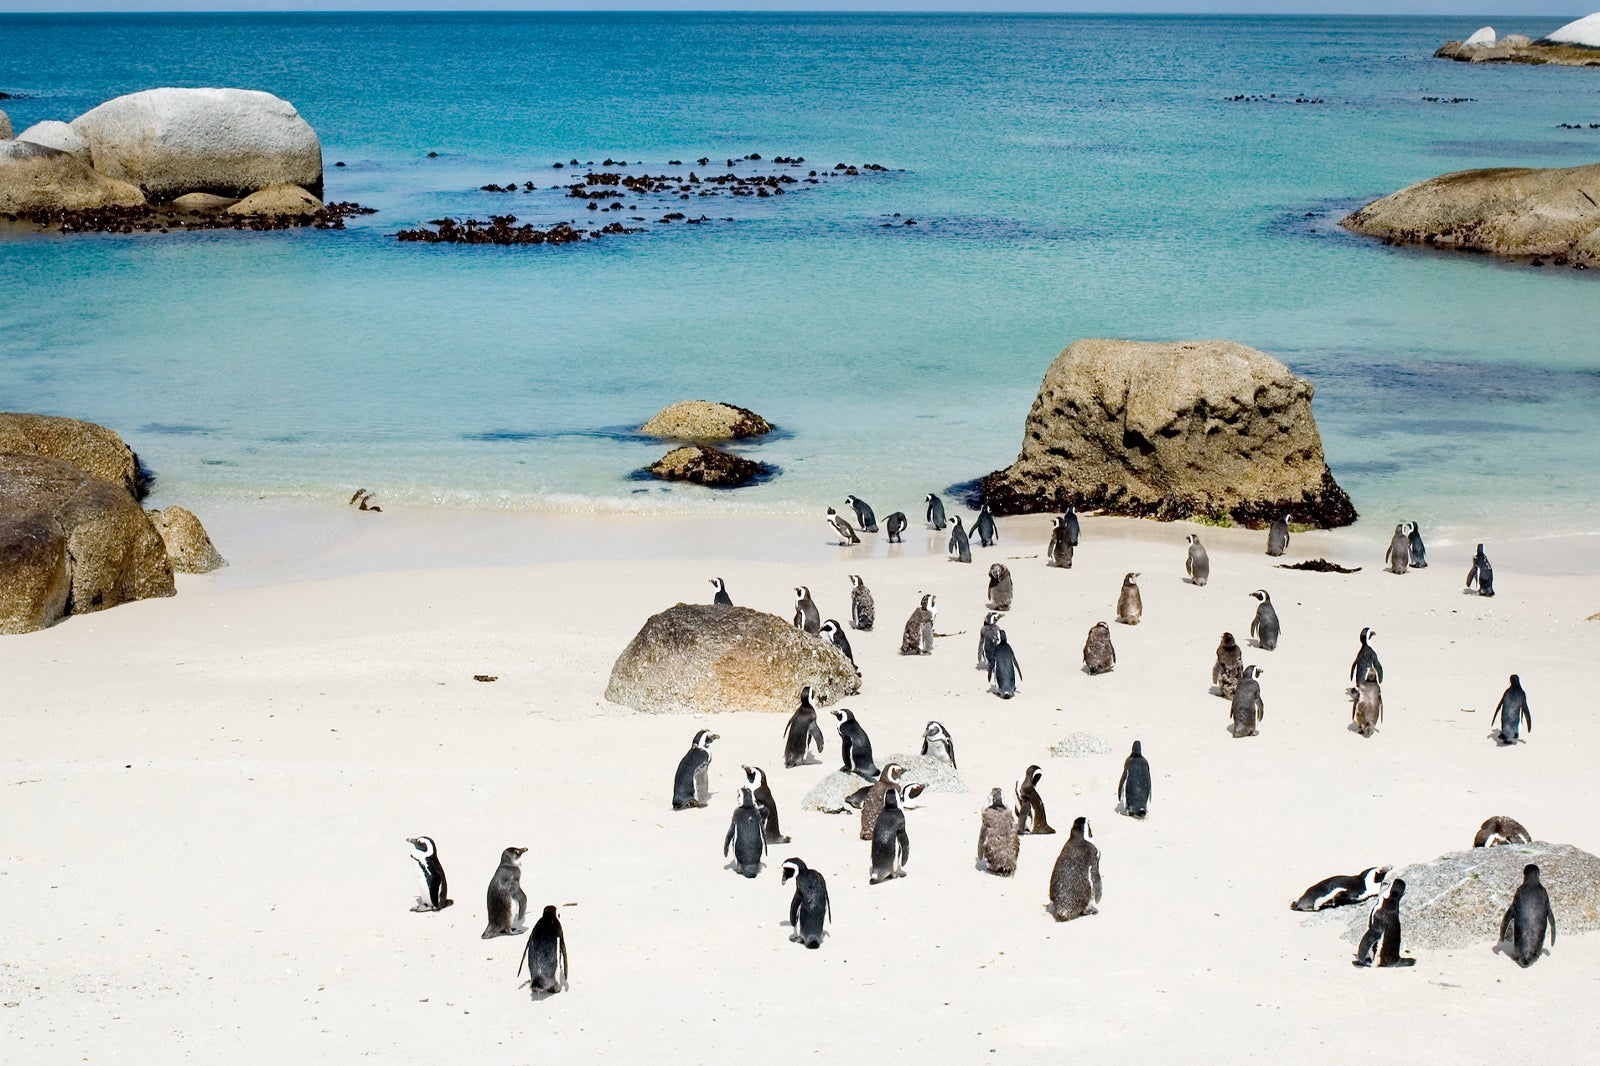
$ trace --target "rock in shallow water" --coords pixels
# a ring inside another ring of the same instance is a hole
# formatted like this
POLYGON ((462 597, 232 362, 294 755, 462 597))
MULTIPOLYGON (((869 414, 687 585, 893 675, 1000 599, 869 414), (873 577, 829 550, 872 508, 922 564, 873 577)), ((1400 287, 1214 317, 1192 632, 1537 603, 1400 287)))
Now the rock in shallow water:
POLYGON ((225 559, 220 555, 200 521, 192 512, 180 506, 171 506, 147 512, 164 545, 174 570, 185 573, 206 573, 227 565, 225 559))
POLYGON ((766 465, 707 446, 689 445, 673 450, 649 466, 651 476, 665 480, 679 480, 714 488, 733 488, 742 486, 770 474, 770 469, 766 465))
POLYGON ((224 209, 227 214, 239 216, 295 217, 299 218, 308 217, 323 209, 324 203, 301 187, 294 185, 275 185, 251 194, 224 209))
POLYGON ((110 207, 133 207, 145 204, 144 195, 133 185, 98 174, 68 152, 26 141, 5 139, 0 141, 0 212, 24 212, 49 209, 92 210, 110 207))
POLYGON ((41 455, 65 461, 96 477, 118 484, 136 498, 144 497, 146 486, 140 472, 138 457, 117 433, 101 425, 71 418, 21 413, 0 413, 0 453, 41 455))
POLYGON ((695 400, 671 404, 652 417, 639 431, 645 435, 673 439, 700 441, 715 441, 746 438, 765 434, 773 428, 766 420, 754 412, 744 408, 718 402, 695 400))

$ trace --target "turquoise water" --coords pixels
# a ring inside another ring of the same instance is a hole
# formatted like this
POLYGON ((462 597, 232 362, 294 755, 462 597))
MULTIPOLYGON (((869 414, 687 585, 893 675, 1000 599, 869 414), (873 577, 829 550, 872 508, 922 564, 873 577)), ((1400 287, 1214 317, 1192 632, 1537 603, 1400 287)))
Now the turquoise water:
MULTIPOLYGON (((1227 337, 1270 351, 1317 384, 1316 410, 1333 472, 1375 524, 1407 518, 1459 535, 1538 522, 1556 532, 1600 531, 1599 278, 1383 247, 1338 232, 1333 221, 1364 201, 1439 172, 1488 165, 1572 165, 1600 160, 1600 130, 1559 130, 1558 123, 1600 121, 1600 70, 1468 66, 1429 58, 1440 41, 1476 30, 1477 20, 1114 17, 1107 16, 379 15, 0 16, 0 86, 14 126, 73 117, 109 96, 157 85, 241 85, 289 98, 323 137, 329 196, 378 208, 347 231, 0 240, 0 408, 70 414, 117 427, 157 473, 160 498, 215 505, 262 495, 333 497, 364 484, 385 499, 525 507, 810 510, 855 491, 885 513, 1011 461, 1043 369, 1076 337, 1227 337), (656 224, 663 204, 644 205, 646 233, 557 249, 400 245, 391 233, 426 219, 510 211, 533 223, 594 217, 547 187, 571 178, 553 160, 619 158, 672 174, 753 152, 892 168, 771 199, 687 205, 718 220, 698 226, 656 224), (786 432, 750 452, 783 468, 775 481, 733 495, 655 486, 629 476, 664 449, 625 433, 669 400, 705 396, 757 408, 786 432), (475 191, 513 178, 546 188, 509 197, 475 191)), ((1496 28, 1538 34, 1561 20, 1528 18, 1496 28)))

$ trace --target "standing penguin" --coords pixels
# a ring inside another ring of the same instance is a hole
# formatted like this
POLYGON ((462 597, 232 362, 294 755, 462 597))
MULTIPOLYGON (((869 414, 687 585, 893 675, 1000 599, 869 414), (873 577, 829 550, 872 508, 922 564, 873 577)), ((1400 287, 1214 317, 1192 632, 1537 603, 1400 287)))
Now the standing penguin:
POLYGON ((1068 921, 1078 917, 1098 913, 1095 904, 1103 897, 1098 850, 1088 839, 1093 835, 1086 817, 1078 817, 1074 821, 1069 838, 1058 857, 1051 875, 1049 911, 1057 921, 1068 921))
POLYGON ((1014 786, 1016 803, 1015 810, 1018 833, 1024 835, 1053 835, 1056 831, 1048 824, 1045 808, 1036 786, 1042 777, 1041 767, 1031 764, 1014 786))
POLYGON ((947 523, 943 502, 939 496, 929 492, 925 497, 926 507, 926 521, 929 527, 936 530, 943 530, 947 523))
POLYGON ((825 920, 831 920, 831 906, 824 877, 819 871, 811 870, 800 858, 788 858, 783 865, 780 884, 785 884, 793 877, 796 882, 789 913, 792 930, 790 940, 811 949, 819 948, 823 938, 825 920))
POLYGON ((1235 738, 1256 736, 1259 722, 1264 719, 1264 706, 1261 696, 1258 679, 1262 671, 1254 665, 1246 667, 1231 700, 1231 723, 1229 729, 1235 738))
POLYGON ((1526 696, 1518 675, 1512 674, 1509 679, 1509 684, 1502 696, 1491 719, 1491 729, 1498 718, 1500 727, 1496 740, 1500 745, 1511 745, 1518 742, 1521 728, 1525 722, 1527 730, 1531 733, 1531 713, 1528 707, 1526 696))
POLYGON ((879 770, 874 761, 869 737, 849 709, 840 707, 831 712, 836 720, 841 743, 842 759, 841 772, 854 773, 871 781, 879 776, 879 770))
POLYGON ((1375 630, 1365 626, 1360 633, 1360 647, 1350 669, 1350 678, 1353 682, 1367 677, 1370 672, 1378 682, 1383 681, 1383 668, 1376 652, 1370 643, 1371 637, 1375 636, 1375 630))
POLYGON ((890 763, 884 766, 877 779, 867 790, 861 802, 860 831, 859 835, 861 840, 871 840, 878 820, 884 808, 886 795, 890 790, 900 788, 905 769, 899 763, 890 763))
POLYGON ((519 977, 525 961, 530 975, 531 994, 536 997, 539 993, 552 994, 566 990, 569 986, 568 956, 563 929, 558 917, 556 905, 547 905, 533 928, 525 945, 517 972, 519 977))
POLYGON ((989 666, 987 678, 994 683, 996 694, 1003 699, 1012 699, 1016 692, 1017 683, 1020 679, 1020 669, 1013 650, 1008 642, 1007 635, 1003 629, 997 633, 997 642, 989 652, 989 666))
POLYGON ((672 805, 674 810, 706 807, 709 793, 708 780, 708 770, 711 760, 710 745, 720 737, 702 728, 695 735, 689 749, 681 759, 675 773, 672 805))
POLYGON ((936 598, 934 594, 924 594, 921 598, 919 605, 911 614, 904 626, 900 655, 929 655, 933 649, 934 620, 937 613, 936 598))
POLYGON ((1290 533, 1287 515, 1280 515, 1272 520, 1269 526, 1266 554, 1272 557, 1278 557, 1284 555, 1290 542, 1290 533))
POLYGON ((1013 602, 1013 579, 1009 570, 1004 564, 996 563, 989 568, 989 578, 987 607, 992 611, 1009 611, 1013 602))
POLYGON ((717 606, 733 606, 731 598, 727 592, 722 578, 713 578, 709 580, 715 590, 713 604, 717 606))
POLYGON ((766 849, 766 841, 761 810, 757 806, 754 791, 748 787, 741 787, 739 794, 739 803, 734 812, 724 841, 723 856, 727 858, 731 846, 733 853, 733 865, 736 872, 748 878, 753 878, 758 875, 766 849))
POLYGON ((1352 720, 1355 724, 1357 732, 1364 737, 1371 737, 1382 718, 1382 701, 1381 686, 1370 668, 1364 678, 1354 687, 1346 690, 1352 702, 1352 720))
POLYGON ((998 530, 991 509, 986 503, 980 506, 979 514, 974 526, 982 547, 990 547, 998 541, 998 530))
POLYGON ((790 842, 790 837, 782 835, 776 801, 771 791, 765 772, 759 767, 744 765, 742 769, 746 779, 746 785, 754 795, 757 806, 761 813, 764 836, 768 844, 790 842))
POLYGON ((807 586, 799 586, 794 589, 796 597, 793 625, 813 635, 819 635, 821 619, 820 613, 812 598, 807 586))
POLYGON ((1209 559, 1207 553, 1196 534, 1189 534, 1186 539, 1188 546, 1185 565, 1186 574, 1192 585, 1205 586, 1209 579, 1209 559))
POLYGON ((1406 573, 1409 565, 1410 555, 1410 547, 1408 523, 1400 523, 1396 527, 1385 557, 1386 569, 1397 575, 1406 573))
POLYGON ((1217 651, 1212 674, 1212 682, 1216 685, 1219 696, 1230 699, 1234 696, 1243 673, 1242 650, 1231 632, 1223 632, 1217 651))
POLYGON ((820 755, 824 746, 824 738, 817 722, 817 714, 813 703, 814 687, 806 684, 801 691, 799 706, 785 725, 784 765, 790 769, 803 764, 807 761, 812 744, 820 755))
POLYGON ((885 521, 888 543, 903 543, 903 533, 909 524, 906 515, 902 512, 896 511, 887 516, 885 521))
POLYGON ((1111 671, 1116 664, 1116 654, 1111 640, 1109 626, 1102 621, 1095 624, 1089 631, 1083 650, 1083 660, 1086 672, 1095 675, 1111 671))
POLYGON ((979 633, 977 669, 988 671, 993 647, 999 642, 1000 626, 999 628, 1000 613, 991 611, 986 614, 979 633))
POLYGON ((1509 940, 1512 946, 1511 955, 1525 969, 1543 954, 1547 926, 1551 948, 1556 942, 1556 921, 1548 894, 1540 880, 1540 869, 1535 863, 1524 866, 1524 879, 1503 919, 1500 934, 1502 942, 1509 940))
POLYGON ((963 563, 968 563, 972 562, 970 542, 967 533, 963 527, 961 515, 957 515, 951 522, 951 533, 947 546, 947 552, 951 560, 963 563))
POLYGON ((1053 527, 1049 542, 1047 554, 1047 565, 1062 568, 1072 568, 1073 562, 1075 540, 1067 528, 1065 516, 1058 516, 1053 521, 1053 527))
POLYGON ((931 757, 947 763, 953 768, 957 768, 956 756, 954 751, 953 738, 944 725, 937 721, 929 721, 925 727, 920 754, 924 756, 931 757))
POLYGON ((1150 767, 1142 752, 1142 742, 1135 740, 1130 753, 1126 760, 1118 786, 1118 797, 1122 814, 1141 819, 1146 817, 1150 800, 1152 783, 1150 767))
POLYGON ((820 628, 818 635, 831 643, 854 665, 853 652, 847 637, 839 623, 833 619, 828 619, 820 628))
POLYGON ((891 788, 884 794, 884 806, 876 821, 870 848, 871 872, 869 883, 875 885, 884 881, 905 876, 904 866, 909 857, 909 842, 905 816, 900 806, 900 794, 898 789, 891 788))
POLYGON ((1410 566, 1418 569, 1427 567, 1426 550, 1417 522, 1413 521, 1409 523, 1408 537, 1410 566))
POLYGON ((1011 876, 1016 868, 1020 844, 1014 816, 1005 804, 1002 789, 992 788, 989 803, 983 811, 977 850, 977 862, 982 869, 1003 876, 1011 876))
POLYGON ((1071 546, 1075 548, 1080 544, 1080 523, 1074 507, 1069 505, 1061 518, 1071 546))
POLYGON ((488 886, 486 894, 488 921, 480 939, 488 939, 503 935, 521 934, 526 910, 527 898, 520 885, 520 859, 527 848, 510 847, 503 850, 498 867, 488 886), (515 904, 515 917, 511 914, 515 904))
POLYGON ((826 510, 825 520, 838 545, 844 547, 859 544, 860 539, 855 530, 848 521, 831 507, 826 510))
POLYGON ((859 631, 871 631, 875 623, 875 604, 872 594, 859 575, 849 575, 851 589, 851 627, 859 631))
POLYGON ((1493 584, 1493 569, 1484 551, 1484 546, 1480 542, 1466 580, 1466 589, 1471 590, 1476 584, 1478 593, 1482 596, 1491 597, 1495 595, 1493 584))
POLYGON ((878 527, 873 509, 866 502, 851 494, 846 497, 846 502, 852 506, 860 529, 866 532, 878 533, 878 527))
POLYGON ((1250 628, 1251 635, 1255 637, 1259 648, 1270 651, 1275 649, 1279 640, 1280 628, 1278 616, 1271 602, 1269 594, 1264 590, 1256 590, 1249 595, 1258 600, 1258 606, 1250 628))
POLYGON ((1141 574, 1137 572, 1129 572, 1124 577, 1117 603, 1117 619, 1120 624, 1138 625, 1142 617, 1142 599, 1137 580, 1141 574))
POLYGON ((1401 967, 1415 965, 1415 959, 1401 957, 1400 903, 1406 890, 1405 880, 1396 878, 1384 892, 1370 912, 1368 929, 1362 938, 1353 965, 1360 967, 1372 966, 1373 952, 1377 948, 1377 964, 1381 967, 1401 967))
POLYGON ((425 835, 414 838, 407 838, 407 842, 413 846, 412 857, 417 865, 423 891, 417 898, 413 912, 425 912, 441 910, 452 905, 453 901, 448 898, 448 884, 433 839, 425 835))

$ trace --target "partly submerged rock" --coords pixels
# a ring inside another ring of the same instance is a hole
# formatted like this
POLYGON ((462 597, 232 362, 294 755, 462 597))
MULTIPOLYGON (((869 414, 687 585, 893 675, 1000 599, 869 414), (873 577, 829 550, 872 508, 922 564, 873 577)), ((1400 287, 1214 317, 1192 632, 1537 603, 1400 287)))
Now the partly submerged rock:
POLYGON ((733 488, 747 484, 770 473, 770 468, 763 464, 709 446, 688 445, 673 450, 649 466, 649 473, 654 477, 665 480, 680 480, 715 488, 733 488))
POLYGON ((1507 63, 1562 66, 1600 66, 1600 50, 1581 44, 1555 41, 1549 38, 1533 41, 1525 35, 1507 34, 1495 39, 1479 40, 1480 35, 1493 30, 1486 27, 1466 40, 1448 41, 1436 50, 1435 57, 1480 64, 1507 63))
POLYGON ((210 193, 194 192, 179 196, 172 200, 170 206, 180 210, 203 213, 219 211, 239 202, 239 198, 222 196, 210 193))
POLYGON ((220 555, 200 521, 191 511, 180 506, 170 506, 163 509, 147 511, 151 521, 161 538, 174 570, 185 573, 206 573, 227 565, 226 560, 220 555))
POLYGON ((144 195, 132 185, 100 175, 69 153, 25 140, 0 139, 0 212, 27 212, 43 210, 94 210, 110 207, 132 207, 144 204, 144 195))
POLYGON ((817 705, 830 704, 859 691, 859 676, 848 659, 831 642, 810 634, 773 615, 747 608, 682 603, 651 617, 614 663, 605 698, 647 713, 701 713, 737 711, 792 713, 803 685, 813 685, 817 705))
POLYGON ((642 434, 664 438, 698 441, 716 441, 747 438, 768 433, 773 428, 763 417, 748 409, 724 403, 700 400, 673 403, 652 417, 640 430, 642 434))
POLYGON ((275 185, 254 193, 225 208, 227 214, 240 216, 293 217, 305 217, 313 215, 324 207, 322 201, 301 187, 294 185, 275 185))
POLYGON ((0 454, 14 453, 47 456, 67 462, 96 477, 118 484, 134 498, 143 498, 147 487, 137 456, 115 431, 94 423, 62 417, 17 413, 0 413, 0 454))
POLYGON ((46 120, 34 124, 16 135, 16 139, 64 151, 76 158, 86 166, 92 166, 92 158, 87 143, 66 123, 54 120, 46 120))

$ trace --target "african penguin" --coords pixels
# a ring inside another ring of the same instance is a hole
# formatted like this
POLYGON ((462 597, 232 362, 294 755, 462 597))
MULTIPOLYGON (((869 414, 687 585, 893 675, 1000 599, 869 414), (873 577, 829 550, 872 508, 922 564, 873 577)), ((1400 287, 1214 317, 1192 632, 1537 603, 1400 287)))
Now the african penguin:
POLYGON ((723 854, 726 859, 731 846, 733 853, 733 869, 746 878, 753 878, 758 875, 766 849, 766 841, 761 810, 757 806, 754 791, 748 787, 741 787, 739 791, 739 804, 735 809, 724 841, 723 854))
POLYGON ((928 788, 927 782, 911 782, 900 785, 900 806, 902 810, 910 810, 920 805, 916 802, 928 788))
POLYGON ((1360 647, 1350 670, 1350 680, 1353 682, 1366 677, 1371 673, 1378 682, 1383 681, 1383 668, 1375 650, 1371 645, 1370 640, 1375 634, 1375 630, 1365 626, 1360 633, 1360 647))
POLYGON ((836 720, 841 743, 842 761, 841 772, 856 774, 870 781, 878 777, 879 770, 873 759, 870 738, 849 709, 841 707, 831 711, 836 720))
POLYGON ((1231 699, 1236 691, 1243 672, 1242 650, 1231 632, 1223 632, 1217 651, 1211 679, 1217 688, 1218 695, 1231 699))
POLYGON ((1506 816, 1491 816, 1482 825, 1475 836, 1473 847, 1479 847, 1531 843, 1531 835, 1519 822, 1506 816))
POLYGON ((1385 557, 1386 569, 1390 572, 1398 575, 1407 573, 1410 558, 1409 529, 1407 523, 1400 523, 1396 527, 1385 557))
POLYGON ((1188 580, 1195 586, 1205 586, 1209 579, 1209 559, 1207 553, 1196 534, 1189 534, 1186 539, 1188 546, 1185 565, 1185 569, 1188 580))
POLYGON ((825 934, 824 929, 825 920, 831 919, 831 906, 824 876, 819 871, 811 870, 800 858, 789 858, 783 863, 781 884, 786 884, 792 877, 795 881, 795 889, 790 905, 789 917, 792 930, 790 940, 811 949, 818 949, 825 934))
POLYGON ((851 589, 851 627, 859 631, 871 631, 875 623, 875 604, 872 594, 859 575, 849 575, 851 589))
POLYGON ((441 910, 452 905, 453 901, 448 898, 448 884, 433 839, 425 835, 406 839, 413 846, 412 856, 417 866, 422 885, 422 894, 417 897, 413 912, 424 912, 441 910))
POLYGON ((1053 526, 1047 550, 1046 565, 1060 568, 1072 568, 1073 562, 1075 540, 1069 533, 1066 523, 1066 516, 1058 516, 1053 521, 1053 526))
POLYGON ((951 533, 947 546, 947 553, 952 561, 967 563, 972 561, 969 537, 963 527, 961 515, 957 515, 951 522, 951 533))
POLYGON ((1152 783, 1150 767, 1142 752, 1141 741, 1135 740, 1132 745, 1131 752, 1126 760, 1118 786, 1118 797, 1122 814, 1141 819, 1146 817, 1151 796, 1152 783))
POLYGON ((1512 674, 1509 679, 1509 685, 1500 699, 1490 723, 1492 729, 1497 718, 1500 722, 1500 728, 1496 738, 1500 745, 1512 745, 1518 743, 1521 728, 1524 724, 1531 734, 1531 713, 1528 707, 1526 696, 1518 675, 1512 674))
POLYGON ((537 997, 540 993, 551 994, 567 990, 569 984, 567 948, 556 905, 547 905, 531 931, 519 962, 518 977, 524 961, 528 965, 530 976, 531 994, 537 997))
POLYGON ((1015 806, 1018 834, 1023 835, 1043 835, 1054 834, 1055 830, 1048 824, 1044 805, 1036 787, 1042 776, 1042 769, 1036 765, 1030 765, 1014 785, 1015 806))
POLYGON ((860 539, 855 530, 848 521, 831 507, 826 510, 825 520, 832 534, 839 546, 844 547, 859 544, 860 539))
POLYGON ((789 843, 791 838, 782 834, 779 822, 777 806, 765 773, 761 768, 745 765, 741 767, 745 775, 747 787, 753 792, 757 806, 761 813, 764 835, 767 843, 789 843))
POLYGON ((1425 546, 1417 523, 1413 521, 1409 523, 1408 541, 1409 545, 1409 558, 1410 566, 1418 569, 1427 567, 1425 546))
POLYGON ((998 541, 998 532, 992 512, 987 504, 982 504, 973 529, 977 533, 981 547, 990 547, 998 541))
POLYGON ((947 523, 943 502, 939 496, 929 492, 925 497, 926 507, 926 521, 929 527, 936 530, 943 530, 947 523))
POLYGON ((901 655, 929 655, 933 649, 934 620, 937 613, 936 598, 934 594, 924 594, 918 606, 912 613, 905 624, 900 651, 901 655))
POLYGON ((907 516, 902 512, 897 511, 890 514, 885 521, 888 543, 903 543, 903 534, 908 524, 907 516))
POLYGON ((1250 628, 1251 635, 1256 638, 1258 647, 1263 650, 1275 650, 1279 639, 1280 629, 1278 616, 1267 591, 1258 589, 1249 595, 1258 600, 1258 606, 1250 628))
POLYGON ((1287 515, 1280 515, 1272 520, 1269 526, 1266 554, 1272 557, 1278 557, 1284 555, 1290 542, 1290 533, 1287 515))
POLYGON ((1111 671, 1116 664, 1116 655, 1111 639, 1108 625, 1102 621, 1095 624, 1089 631, 1083 650, 1083 661, 1086 672, 1095 675, 1111 671))
POLYGON ((989 577, 987 606, 990 611, 1009 611, 1013 602, 1013 579, 1009 570, 1004 564, 996 563, 989 568, 989 577))
POLYGON ((929 721, 925 727, 920 754, 947 763, 953 768, 958 768, 953 743, 953 738, 944 725, 937 721, 929 721))
POLYGON ((846 502, 852 506, 857 520, 857 525, 865 532, 878 532, 878 527, 873 509, 865 502, 852 494, 846 497, 846 502))
POLYGON ((1364 737, 1370 737, 1382 719, 1383 708, 1381 686, 1369 668, 1367 676, 1354 687, 1346 691, 1352 702, 1352 720, 1358 733, 1364 737))
POLYGON ((1140 575, 1138 572, 1130 572, 1125 575, 1119 594, 1117 605, 1117 619, 1119 623, 1129 625, 1138 625, 1142 618, 1142 597, 1137 581, 1140 575))
POLYGON ((713 604, 717 606, 733 606, 731 598, 727 592, 722 578, 713 578, 709 580, 715 590, 713 604))
POLYGON ((488 921, 480 939, 488 939, 504 935, 521 934, 528 899, 520 885, 520 859, 527 849, 518 847, 509 847, 503 850, 498 867, 489 884, 486 894, 488 921))
POLYGON ((1522 967, 1527 968, 1544 953, 1544 941, 1547 928, 1552 949, 1556 941, 1556 921, 1548 894, 1540 880, 1540 869, 1535 863, 1524 866, 1524 880, 1518 888, 1502 922, 1500 932, 1501 942, 1511 942, 1510 954, 1522 967))
POLYGON ((1002 789, 992 788, 988 805, 983 811, 977 850, 977 861, 980 868, 1002 876, 1010 876, 1015 872, 1020 845, 1014 816, 1005 804, 1002 789))
POLYGON ((1245 668, 1232 698, 1230 731, 1235 738, 1256 736, 1258 723, 1264 719, 1264 706, 1261 696, 1258 678, 1262 672, 1260 668, 1252 665, 1245 668))
POLYGON ((1478 593, 1489 598, 1495 595, 1493 584, 1493 569, 1484 551, 1484 546, 1480 542, 1466 580, 1466 587, 1469 591, 1476 585, 1478 593))
POLYGON ((1057 921, 1068 921, 1078 917, 1098 913, 1095 905, 1102 898, 1102 884, 1099 866, 1099 851, 1088 839, 1093 835, 1086 817, 1078 817, 1074 821, 1069 838, 1065 843, 1057 859, 1051 875, 1049 911, 1057 921))
POLYGON ((1403 879, 1396 878, 1389 884, 1371 911, 1368 928, 1361 941, 1353 964, 1360 967, 1372 966, 1374 949, 1377 949, 1377 965, 1381 967, 1399 967, 1415 965, 1415 959, 1400 957, 1401 937, 1400 904, 1407 886, 1403 879))
POLYGON ((1062 517, 1063 523, 1071 546, 1075 548, 1080 544, 1080 523, 1074 507, 1069 505, 1062 517))
POLYGON ((839 623, 833 619, 829 619, 820 627, 819 636, 830 642, 854 665, 853 652, 847 637, 839 623))
POLYGON ((989 651, 989 666, 987 674, 988 679, 994 683, 994 691, 1002 699, 1014 698, 1021 675, 1015 654, 1004 630, 998 630, 996 643, 989 651))
POLYGON ((800 704, 785 726, 785 738, 784 759, 786 767, 792 768, 803 764, 807 761, 812 745, 820 755, 824 746, 824 738, 817 721, 817 714, 813 702, 814 688, 810 685, 804 685, 800 695, 800 704))
POLYGON ((680 761, 675 772, 672 804, 674 811, 689 808, 702 808, 707 806, 708 790, 708 768, 711 761, 710 745, 720 737, 702 728, 695 734, 690 747, 680 761))
POLYGON ((989 670, 990 655, 994 646, 998 644, 1000 629, 998 623, 1000 619, 1000 613, 991 611, 985 615, 984 621, 980 629, 977 668, 983 670, 989 670))
POLYGON ((814 635, 819 635, 821 620, 820 613, 812 599, 808 586, 799 586, 794 589, 796 597, 795 610, 793 621, 794 626, 814 635))
POLYGON ((878 820, 884 808, 886 794, 892 789, 899 789, 905 770, 899 763, 889 763, 882 768, 877 780, 869 788, 861 803, 860 830, 859 837, 863 840, 871 840, 878 820))
POLYGON ((1299 898, 1290 904, 1293 911, 1309 912, 1318 911, 1328 908, 1355 904, 1376 895, 1380 890, 1390 871, 1389 867, 1367 868, 1357 875, 1338 875, 1326 878, 1309 887, 1299 898))
POLYGON ((875 885, 884 881, 905 876, 904 866, 909 859, 909 841, 904 814, 900 806, 900 792, 892 787, 885 793, 883 809, 877 819, 871 842, 870 852, 871 870, 869 883, 875 885))

